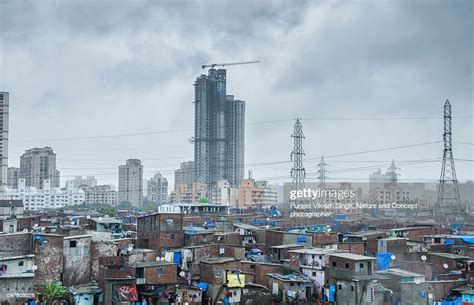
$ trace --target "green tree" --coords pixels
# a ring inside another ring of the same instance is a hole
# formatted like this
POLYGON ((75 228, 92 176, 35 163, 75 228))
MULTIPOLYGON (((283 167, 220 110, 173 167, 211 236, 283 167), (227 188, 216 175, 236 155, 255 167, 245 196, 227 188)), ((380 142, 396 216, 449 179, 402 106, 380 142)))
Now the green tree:
POLYGON ((53 301, 58 300, 64 299, 65 297, 69 295, 69 292, 61 283, 52 281, 46 283, 41 290, 41 292, 46 301, 47 305, 53 304, 53 301))
POLYGON ((103 215, 107 215, 111 217, 116 216, 117 214, 117 210, 113 207, 109 205, 104 205, 97 211, 103 215))

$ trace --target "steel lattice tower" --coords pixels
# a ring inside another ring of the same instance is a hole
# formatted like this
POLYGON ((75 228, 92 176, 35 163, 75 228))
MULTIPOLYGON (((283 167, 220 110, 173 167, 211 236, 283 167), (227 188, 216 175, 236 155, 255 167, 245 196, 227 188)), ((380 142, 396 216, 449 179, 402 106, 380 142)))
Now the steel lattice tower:
POLYGON ((444 145, 442 165, 439 185, 436 214, 440 216, 445 212, 441 210, 448 208, 447 211, 454 211, 456 208, 461 214, 464 210, 461 204, 458 185, 455 168, 452 147, 452 127, 451 123, 452 119, 451 112, 451 106, 449 100, 446 100, 444 107, 444 130, 443 137, 444 145))
POLYGON ((327 171, 328 172, 325 167, 329 164, 325 163, 324 156, 322 155, 319 163, 318 164, 318 171, 319 177, 318 175, 319 181, 319 187, 321 191, 325 189, 326 185, 326 179, 328 178, 326 175, 327 171))
POLYGON ((392 162, 389 168, 387 168, 386 175, 391 183, 395 183, 398 182, 400 174, 398 172, 400 169, 395 164, 394 160, 392 158, 392 162))
POLYGON ((302 129, 302 125, 299 119, 297 119, 295 124, 293 133, 291 136, 294 140, 294 146, 293 150, 291 154, 291 159, 293 162, 293 166, 290 172, 292 179, 292 186, 293 190, 302 190, 304 187, 304 181, 306 174, 305 169, 303 165, 303 157, 305 154, 303 148, 303 139, 305 138, 302 129))

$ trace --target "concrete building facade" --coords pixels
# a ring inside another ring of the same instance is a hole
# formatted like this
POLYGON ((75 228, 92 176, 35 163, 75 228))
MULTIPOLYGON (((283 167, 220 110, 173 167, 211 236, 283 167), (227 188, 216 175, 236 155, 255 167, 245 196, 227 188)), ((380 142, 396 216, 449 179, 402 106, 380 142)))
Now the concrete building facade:
POLYGON ((195 168, 194 161, 186 161, 188 162, 183 162, 180 164, 180 168, 175 171, 175 175, 174 184, 175 192, 178 187, 182 187, 184 184, 187 188, 192 189, 192 185, 195 181, 195 176, 194 172, 195 168))
POLYGON ((0 186, 7 186, 8 178, 8 149, 9 117, 9 93, 7 92, 0 91, 0 186))
POLYGON ((239 189, 238 202, 238 208, 270 208, 277 205, 277 191, 273 188, 265 181, 256 181, 253 179, 243 179, 241 185, 239 189))
POLYGON ((100 185, 91 187, 87 188, 84 188, 85 196, 84 203, 88 205, 103 204, 107 204, 113 206, 117 205, 117 191, 115 191, 111 185, 100 185))
POLYGON ((16 189, 17 187, 18 189, 18 180, 20 177, 20 169, 16 167, 8 167, 8 187, 16 189))
POLYGON ((60 187, 60 173, 56 167, 56 155, 51 147, 44 147, 42 148, 33 148, 25 151, 25 152, 20 159, 20 178, 25 179, 26 186, 41 189, 45 180, 49 180, 52 187, 60 187))
POLYGON ((6 200, 10 199, 23 201, 25 210, 35 210, 56 209, 68 206, 83 204, 85 195, 83 190, 71 188, 67 189, 62 189, 52 186, 50 180, 43 180, 43 187, 40 189, 33 187, 26 186, 26 179, 19 179, 19 185, 18 189, 13 189, 6 187, 4 191, 0 193, 0 199, 6 200))
POLYGON ((143 166, 140 160, 136 159, 128 159, 125 165, 119 166, 119 175, 118 198, 118 204, 125 202, 130 202, 134 206, 142 206, 143 200, 143 166))
POLYGON ((219 180, 228 180, 231 186, 237 187, 244 175, 245 105, 244 101, 237 100, 232 96, 226 94, 226 69, 217 69, 208 70, 208 74, 199 76, 194 83, 195 89, 195 132, 194 139, 195 179, 208 184, 210 189, 216 186, 219 180))
POLYGON ((147 199, 156 203, 160 204, 168 202, 168 182, 166 178, 165 178, 158 172, 151 178, 147 181, 147 199))
POLYGON ((66 181, 66 187, 79 188, 85 189, 86 188, 91 188, 97 186, 97 181, 94 176, 85 176, 87 177, 79 176, 74 177, 76 178, 66 181))

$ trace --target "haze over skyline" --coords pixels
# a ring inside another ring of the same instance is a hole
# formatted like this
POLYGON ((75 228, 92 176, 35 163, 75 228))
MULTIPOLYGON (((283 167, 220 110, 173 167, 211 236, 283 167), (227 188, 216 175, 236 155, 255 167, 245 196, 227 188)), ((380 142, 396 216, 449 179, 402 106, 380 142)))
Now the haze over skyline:
POLYGON ((322 3, 310 1, 187 2, 121 1, 66 1, 2 1, 0 5, 0 90, 10 92, 10 141, 9 166, 18 166, 20 155, 28 148, 51 146, 57 154, 62 183, 76 175, 95 175, 100 182, 117 184, 117 167, 130 158, 142 159, 147 179, 158 170, 173 183, 173 174, 181 162, 193 159, 193 146, 187 142, 193 134, 194 97, 193 82, 203 72, 201 64, 250 60, 261 60, 255 65, 229 67, 227 71, 228 94, 233 94, 246 101, 246 170, 252 170, 254 178, 280 182, 289 181, 290 159, 294 118, 302 117, 308 182, 315 178, 316 165, 321 155, 327 156, 329 177, 357 181, 375 170, 377 165, 385 170, 393 158, 402 169, 401 181, 429 179, 435 181, 439 178, 442 153, 442 111, 445 100, 450 99, 453 109, 453 121, 454 158, 472 161, 455 161, 459 181, 474 179, 472 162, 473 154, 473 6, 472 1, 416 1, 322 3), (415 144, 432 143, 415 147, 336 157, 329 156, 415 144), (139 135, 85 139, 89 137, 143 133, 139 135), (425 160, 415 164, 402 164, 409 160, 425 160), (344 120, 340 118, 374 118, 367 120, 344 120), (372 167, 358 170, 345 170, 357 167, 372 167), (408 119, 381 120, 388 117, 408 119), (274 161, 283 161, 276 164, 263 164, 274 161))

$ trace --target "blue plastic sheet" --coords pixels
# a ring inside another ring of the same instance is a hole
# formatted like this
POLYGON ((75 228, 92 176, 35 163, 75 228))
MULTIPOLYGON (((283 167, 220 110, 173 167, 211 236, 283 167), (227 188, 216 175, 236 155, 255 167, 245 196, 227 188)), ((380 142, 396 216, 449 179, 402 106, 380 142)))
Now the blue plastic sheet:
POLYGON ((179 266, 181 265, 181 261, 182 255, 181 257, 181 252, 174 252, 174 255, 173 260, 176 265, 179 266))
POLYGON ((329 289, 329 301, 331 302, 335 302, 336 285, 334 284, 330 284, 329 289))
POLYGON ((459 297, 454 300, 448 300, 450 301, 445 300, 441 302, 441 305, 460 305, 462 302, 462 297, 459 297))
POLYGON ((378 268, 380 271, 387 270, 390 266, 391 259, 392 253, 388 252, 380 252, 382 253, 377 253, 377 258, 378 268))
POLYGON ((304 243, 308 240, 307 239, 306 237, 297 237, 297 238, 296 242, 299 243, 304 243))
POLYGON ((466 243, 470 244, 474 244, 474 237, 462 237, 462 240, 466 243))

